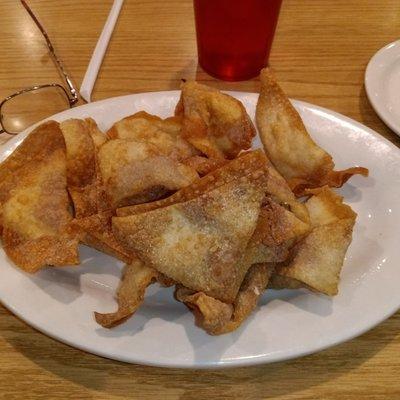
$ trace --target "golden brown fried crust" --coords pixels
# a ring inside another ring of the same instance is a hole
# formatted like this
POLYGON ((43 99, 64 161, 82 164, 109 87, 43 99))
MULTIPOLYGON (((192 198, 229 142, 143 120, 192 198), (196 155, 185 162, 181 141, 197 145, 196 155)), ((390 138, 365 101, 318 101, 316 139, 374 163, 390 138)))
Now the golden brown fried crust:
POLYGON ((304 204, 298 201, 286 181, 279 173, 267 158, 267 167, 269 175, 268 178, 269 178, 266 184, 266 193, 276 202, 286 207, 295 214, 297 218, 304 222, 308 224, 309 222, 309 216, 308 211, 304 204))
POLYGON ((124 249, 116 240, 111 227, 111 220, 113 213, 110 211, 106 211, 101 213, 92 215, 88 217, 78 219, 74 219, 71 223, 71 230, 75 232, 79 237, 81 242, 100 251, 117 258, 129 264, 133 260, 137 258, 135 254, 124 249))
POLYGON ((331 171, 324 176, 317 180, 298 178, 291 179, 287 182, 297 197, 301 197, 307 195, 308 189, 319 188, 327 185, 330 187, 340 188, 345 183, 354 175, 358 174, 367 177, 369 173, 368 169, 363 167, 353 167, 345 170, 339 171, 331 171))
POLYGON ((129 139, 136 138, 136 134, 148 130, 152 130, 156 128, 170 134, 176 134, 180 132, 181 128, 181 118, 173 116, 163 119, 158 116, 150 114, 144 111, 140 111, 132 115, 126 117, 117 122, 107 131, 106 135, 111 139, 121 138, 122 139, 129 139))
POLYGON ((298 196, 304 195, 305 189, 327 185, 335 187, 340 187, 354 174, 368 175, 368 170, 360 167, 351 168, 344 171, 334 171, 334 163, 331 156, 314 142, 308 133, 299 115, 279 86, 270 70, 267 68, 261 71, 261 89, 256 111, 256 120, 265 151, 277 170, 285 177, 294 193, 298 196))
POLYGON ((296 218, 294 214, 285 208, 276 203, 270 199, 265 198, 259 216, 259 221, 254 235, 258 241, 268 246, 278 246, 289 241, 293 240, 297 241, 311 230, 310 229, 309 225, 296 218))
POLYGON ((287 179, 302 177, 306 179, 310 176, 317 180, 333 169, 334 165, 331 156, 315 144, 309 135, 299 115, 290 102, 274 78, 270 70, 267 68, 262 70, 260 75, 261 83, 261 89, 256 112, 256 121, 265 150, 269 158, 280 173, 287 179))
POLYGON ((117 216, 125 216, 153 210, 177 203, 184 202, 195 198, 202 194, 212 190, 232 181, 252 174, 256 171, 263 171, 260 173, 265 174, 266 157, 260 149, 252 152, 249 152, 213 171, 202 178, 197 180, 191 185, 180 190, 165 199, 146 204, 142 204, 130 207, 125 207, 117 209, 117 216))
POLYGON ((248 149, 251 145, 252 140, 255 135, 255 130, 250 118, 241 102, 228 95, 222 93, 215 89, 193 82, 187 82, 182 85, 181 98, 175 110, 175 114, 182 117, 182 137, 185 139, 204 154, 211 158, 235 158, 241 150, 248 149))
POLYGON ((241 258, 255 229, 263 196, 262 175, 254 175, 228 183, 184 203, 180 203, 143 213, 122 217, 113 218, 113 230, 118 241, 128 250, 135 251, 146 264, 187 287, 210 295, 222 300, 229 301, 234 299, 244 276, 250 265, 241 258))
POLYGON ((242 284, 234 303, 234 309, 233 316, 229 322, 220 330, 213 333, 214 334, 224 334, 236 330, 257 306, 258 300, 265 290, 269 280, 274 270, 274 264, 268 264, 265 263, 261 264, 254 264, 249 270, 242 284))
POLYGON ((197 172, 193 169, 159 152, 156 146, 145 142, 128 141, 121 139, 113 139, 102 146, 98 154, 100 172, 104 186, 113 207, 123 206, 139 197, 139 201, 152 201, 157 199, 153 197, 156 192, 158 196, 159 190, 154 192, 154 188, 164 189, 162 195, 167 192, 174 191, 189 185, 198 178, 197 172), (147 198, 145 194, 149 195, 147 198))
POLYGON ((119 207, 133 207, 136 205, 144 204, 155 201, 159 199, 163 199, 175 191, 169 189, 162 185, 156 185, 147 188, 143 190, 139 193, 131 196, 126 197, 122 200, 117 203, 119 207))
POLYGON ((308 189, 306 193, 308 195, 314 195, 305 203, 311 217, 311 222, 313 226, 317 226, 322 225, 342 219, 347 219, 347 218, 355 220, 357 214, 352 210, 350 206, 343 203, 343 197, 337 194, 327 186, 314 189, 308 189))
MULTIPOLYGON (((35 128, 12 153, 0 165, 0 203, 3 203, 9 195, 9 193, 19 182, 19 169, 23 168, 28 171, 31 167, 28 165, 32 162, 40 161, 45 159, 55 151, 61 149, 65 150, 65 144, 63 136, 58 123, 54 121, 48 121, 35 128)), ((27 172, 20 172, 24 174, 27 172)))
POLYGON ((88 131, 89 134, 92 139, 94 145, 97 150, 108 140, 106 135, 99 129, 95 120, 91 118, 87 118, 83 121, 85 121, 88 131))
POLYGON ((223 159, 212 159, 205 157, 196 155, 191 157, 184 160, 183 161, 184 164, 189 166, 198 172, 199 176, 204 176, 221 167, 227 163, 227 160, 223 159))
POLYGON ((301 242, 293 248, 294 258, 290 263, 279 268, 277 273, 281 276, 292 278, 302 283, 310 289, 332 296, 337 294, 339 278, 345 254, 351 241, 354 220, 350 219, 344 219, 331 224, 315 227, 309 235, 301 242))
POLYGON ((79 263, 77 250, 78 240, 66 229, 72 217, 68 212, 69 202, 66 186, 65 150, 57 149, 44 160, 34 160, 29 163, 29 168, 20 168, 15 172, 19 182, 10 193, 2 208, 3 238, 4 249, 7 254, 18 266, 27 271, 34 272, 47 265, 62 265, 75 264, 79 263))
POLYGON ((89 133, 89 129, 86 121, 77 119, 70 119, 60 123, 60 127, 63 133, 66 145, 67 173, 67 184, 71 187, 83 187, 93 182, 95 178, 96 174, 95 145, 89 133))
POLYGON ((183 187, 188 185, 198 178, 197 169, 202 170, 212 168, 213 164, 203 162, 203 169, 191 161, 192 157, 198 156, 198 152, 193 146, 181 137, 181 118, 173 117, 163 120, 158 117, 142 111, 116 122, 107 133, 110 139, 109 143, 103 146, 99 153, 99 164, 104 186, 108 194, 113 207, 120 207, 150 202, 162 198, 183 187))
POLYGON ((175 292, 175 298, 180 301, 186 304, 193 313, 195 317, 196 324, 210 334, 215 335, 225 334, 237 329, 256 307, 259 298, 264 291, 271 275, 274 269, 274 264, 254 264, 248 271, 243 281, 237 296, 233 304, 225 303, 207 295, 201 292, 195 292, 187 288, 178 286, 175 292))
POLYGON ((30 240, 22 240, 18 233, 8 228, 4 228, 3 237, 3 241, 4 249, 6 253, 14 263, 22 269, 27 272, 33 273, 46 266, 61 266, 76 265, 80 263, 77 246, 78 244, 78 239, 66 235, 58 237, 52 236, 45 236, 30 240))
MULTIPOLYGON (((283 207, 287 207, 291 209, 303 220, 308 220, 308 212, 304 205, 297 201, 284 180, 272 167, 261 150, 245 153, 237 159, 233 160, 199 180, 194 184, 177 192, 164 200, 117 209, 117 216, 126 216, 161 208, 173 204, 187 201, 197 197, 203 193, 210 191, 226 183, 237 180, 252 174, 256 171, 263 175, 263 184, 266 192, 272 194, 272 198, 280 202, 282 206, 266 198, 263 205, 273 202, 276 217, 272 219, 275 229, 283 229, 282 225, 285 221, 295 231, 291 232, 287 225, 286 233, 293 233, 290 238, 283 239, 278 243, 264 243, 256 237, 252 238, 256 245, 249 250, 253 253, 252 263, 273 262, 281 262, 287 258, 289 248, 308 228, 308 224, 298 220, 292 213, 283 207)), ((269 218, 273 215, 268 216, 265 209, 262 213, 269 218)), ((260 219, 258 223, 262 223, 264 219, 260 219)))
POLYGON ((157 148, 160 153, 164 155, 172 158, 177 161, 182 161, 193 156, 198 154, 198 151, 188 142, 181 137, 181 117, 171 117, 164 120, 154 115, 142 111, 127 117, 115 123, 106 134, 111 139, 121 139, 134 142, 149 143, 157 148))
POLYGON ((291 251, 292 254, 288 261, 277 267, 277 275, 284 277, 290 286, 292 286, 291 279, 297 286, 298 282, 310 289, 332 296, 337 294, 340 273, 346 252, 352 237, 352 232, 356 217, 354 211, 347 205, 343 204, 342 198, 327 187, 314 190, 315 195, 305 202, 310 214, 312 228, 311 232, 302 240, 295 245, 291 251))
POLYGON ((66 142, 67 168, 67 176, 68 190, 72 199, 76 218, 83 218, 103 211, 111 208, 109 200, 104 190, 98 167, 97 151, 107 140, 104 134, 99 130, 95 121, 91 119, 80 120, 78 119, 70 119, 61 123, 60 126, 66 142))
POLYGON ((270 199, 265 198, 259 214, 257 225, 248 247, 247 251, 252 253, 251 263, 275 263, 285 261, 288 257, 290 248, 298 241, 302 239, 310 230, 310 226, 298 219, 295 215, 285 208, 270 199))
POLYGON ((176 300, 184 303, 193 313, 196 325, 200 327, 210 334, 219 334, 215 332, 221 331, 231 319, 233 312, 233 305, 225 303, 219 300, 209 296, 202 292, 198 292, 182 287, 177 287, 174 294, 176 300))
POLYGON ((79 219, 88 217, 95 214, 105 212, 111 209, 109 198, 106 193, 99 178, 96 178, 95 182, 91 184, 84 187, 69 187, 68 190, 74 206, 74 213, 75 217, 79 219))
MULTIPOLYGON (((284 232, 280 233, 281 241, 269 242, 258 238, 256 233, 252 239, 254 246, 247 250, 253 254, 250 258, 253 263, 272 262, 282 262, 288 257, 288 250, 308 229, 308 225, 299 220, 289 211, 283 208, 287 206, 297 212, 304 220, 308 219, 308 212, 303 204, 298 203, 288 187, 282 189, 281 181, 285 182, 268 162, 262 151, 258 151, 245 153, 237 159, 233 160, 199 180, 194 184, 179 191, 166 199, 151 203, 117 209, 117 216, 124 216, 137 214, 190 200, 232 181, 238 181, 244 177, 252 175, 257 171, 263 176, 262 184, 266 191, 274 193, 273 198, 283 203, 284 207, 266 198, 263 204, 275 204, 268 215, 266 208, 262 213, 263 218, 259 218, 258 225, 271 218, 271 223, 267 226, 272 226, 276 229, 284 229, 288 236, 284 238, 284 232)), ((257 232, 262 228, 258 227, 257 232)))
POLYGON ((132 316, 143 302, 145 293, 148 286, 156 281, 158 277, 158 273, 153 269, 146 266, 140 261, 136 259, 125 266, 119 288, 117 292, 117 296, 118 308, 116 312, 103 314, 101 313, 95 312, 95 318, 97 323, 107 328, 111 328, 122 323, 132 316))

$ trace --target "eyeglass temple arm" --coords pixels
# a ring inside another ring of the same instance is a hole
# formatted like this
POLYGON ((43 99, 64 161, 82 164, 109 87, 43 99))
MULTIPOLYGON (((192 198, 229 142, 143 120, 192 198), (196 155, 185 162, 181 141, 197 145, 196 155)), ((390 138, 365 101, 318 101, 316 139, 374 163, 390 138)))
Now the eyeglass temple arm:
POLYGON ((22 4, 33 20, 39 29, 46 41, 46 43, 58 67, 61 72, 68 87, 70 92, 71 96, 69 100, 71 105, 75 104, 78 100, 78 96, 77 91, 74 86, 71 80, 65 70, 61 62, 57 56, 55 52, 54 48, 46 32, 32 11, 24 0, 20 0, 22 4))

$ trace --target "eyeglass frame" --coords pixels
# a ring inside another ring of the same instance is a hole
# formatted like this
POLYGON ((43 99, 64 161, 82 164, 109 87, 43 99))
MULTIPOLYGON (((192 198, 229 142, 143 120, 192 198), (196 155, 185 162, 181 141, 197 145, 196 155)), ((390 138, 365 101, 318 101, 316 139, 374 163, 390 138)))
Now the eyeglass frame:
POLYGON ((0 102, 0 134, 5 133, 12 135, 16 135, 19 133, 11 132, 7 131, 4 126, 3 121, 3 115, 1 112, 2 106, 9 100, 19 95, 24 93, 33 91, 44 88, 55 87, 61 89, 66 96, 70 108, 74 106, 79 100, 78 93, 72 82, 72 81, 66 72, 60 60, 56 54, 53 46, 45 30, 36 17, 25 1, 26 0, 19 0, 24 7, 40 31, 44 38, 51 55, 55 62, 57 67, 68 87, 68 92, 63 85, 56 83, 37 85, 23 89, 12 94, 8 96, 0 102))

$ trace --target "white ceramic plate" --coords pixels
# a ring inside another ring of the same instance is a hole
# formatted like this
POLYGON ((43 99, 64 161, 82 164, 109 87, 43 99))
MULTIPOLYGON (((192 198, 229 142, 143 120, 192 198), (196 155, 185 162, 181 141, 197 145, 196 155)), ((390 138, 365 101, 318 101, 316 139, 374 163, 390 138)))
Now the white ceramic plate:
MULTIPOLYGON (((313 137, 334 156, 338 168, 360 165, 370 168, 370 178, 355 177, 340 191, 358 214, 353 241, 349 249, 343 271, 339 295, 333 299, 303 290, 268 291, 262 298, 256 311, 236 332, 218 337, 209 336, 194 325, 192 315, 184 306, 173 299, 172 289, 150 288, 144 303, 135 316, 124 324, 111 330, 100 328, 93 319, 93 311, 107 312, 115 310, 116 305, 113 296, 119 280, 122 264, 109 257, 89 248, 81 247, 82 266, 67 268, 49 268, 34 275, 27 275, 12 265, 1 250, 0 300, 9 310, 40 331, 67 344, 101 356, 133 363, 177 367, 208 367, 239 366, 283 360, 311 353, 347 340, 366 331, 394 313, 400 306, 399 230, 400 218, 400 150, 368 128, 339 114, 306 103, 295 101, 295 106, 300 112, 313 137)), ((144 110, 164 117, 171 115, 178 98, 178 91, 139 94, 101 101, 66 111, 53 117, 59 121, 72 117, 94 117, 102 129, 107 129, 116 120, 140 110, 144 110)), ((232 94, 243 102, 250 115, 254 116, 257 94, 236 92, 232 94)), ((10 152, 23 137, 17 137, 0 151, 3 157, 10 152)))
POLYGON ((400 40, 389 44, 377 52, 370 60, 365 73, 365 86, 368 97, 373 107, 382 120, 396 133, 400 136, 400 40))

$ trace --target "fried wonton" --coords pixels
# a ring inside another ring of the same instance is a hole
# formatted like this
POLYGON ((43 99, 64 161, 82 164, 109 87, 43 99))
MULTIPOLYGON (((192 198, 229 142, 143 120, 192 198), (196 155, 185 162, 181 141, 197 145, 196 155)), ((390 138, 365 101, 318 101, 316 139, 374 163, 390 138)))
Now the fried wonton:
MULTIPOLYGON (((352 237, 352 232, 356 217, 356 213, 347 205, 342 202, 342 198, 327 187, 308 191, 315 194, 305 203, 310 215, 312 230, 303 240, 296 244, 292 250, 292 257, 289 262, 277 268, 276 274, 288 280, 295 280, 289 286, 299 286, 298 282, 311 289, 331 296, 337 294, 340 273, 346 252, 352 237)), ((286 280, 280 279, 280 284, 286 280)))
POLYGON ((225 162, 223 166, 214 170, 206 175, 196 182, 194 187, 190 186, 182 189, 167 198, 158 201, 119 208, 116 211, 118 216, 124 216, 143 212, 192 199, 200 194, 213 189, 231 181, 239 179, 250 174, 254 174, 256 170, 266 178, 263 181, 266 195, 268 195, 276 202, 291 210, 302 222, 308 223, 309 218, 307 208, 296 199, 285 181, 268 161, 264 153, 260 150, 256 150, 244 153, 237 158, 228 162, 225 162))
POLYGON ((127 207, 118 208, 116 212, 118 216, 125 216, 153 210, 159 208, 178 203, 187 201, 195 198, 201 194, 212 190, 234 180, 238 180, 246 176, 257 173, 265 175, 266 158, 264 154, 261 150, 257 150, 243 154, 238 158, 226 163, 220 168, 215 170, 198 180, 192 185, 183 188, 169 197, 154 202, 127 207))
POLYGON ((74 204, 75 214, 76 218, 83 218, 109 208, 108 203, 101 185, 101 181, 98 173, 97 158, 97 149, 106 140, 105 135, 99 131, 94 120, 90 119, 83 120, 77 119, 70 119, 60 123, 60 127, 64 136, 66 146, 67 168, 67 179, 68 189, 74 204), (100 138, 104 137, 104 141, 100 138))
POLYGON ((226 163, 220 168, 215 170, 198 180, 192 185, 183 188, 167 198, 153 202, 127 207, 123 207, 116 210, 118 216, 125 216, 144 212, 193 199, 203 193, 207 192, 232 181, 241 179, 243 177, 257 173, 265 175, 266 158, 264 154, 260 149, 243 155, 238 158, 226 163))
POLYGON ((279 173, 271 163, 267 159, 269 176, 267 183, 266 191, 271 197, 274 201, 285 206, 288 210, 292 212, 302 221, 308 224, 309 222, 309 215, 307 209, 304 204, 297 200, 294 194, 286 181, 279 173))
POLYGON ((54 121, 48 121, 35 128, 9 156, 0 165, 0 204, 4 203, 12 189, 19 184, 19 173, 25 174, 20 169, 31 170, 30 163, 44 160, 55 151, 61 149, 65 150, 65 144, 63 136, 58 123, 54 121))
POLYGON ((94 182, 84 187, 68 187, 68 190, 74 205, 74 213, 76 218, 84 218, 112 209, 109 199, 101 182, 101 178, 98 176, 94 182))
POLYGON ((266 68, 261 71, 261 90, 256 111, 256 120, 262 142, 267 155, 279 172, 288 182, 294 193, 299 196, 303 195, 306 189, 328 185, 332 187, 340 187, 354 174, 368 175, 368 169, 360 167, 351 168, 341 171, 334 171, 334 163, 331 156, 314 142, 307 131, 299 115, 277 83, 270 70, 266 68))
POLYGON ((297 242, 303 238, 310 231, 310 226, 297 218, 294 214, 271 199, 265 198, 259 215, 256 229, 249 243, 254 245, 246 250, 253 252, 252 264, 259 263, 273 263, 285 261, 288 257, 290 248, 297 242))
POLYGON ((116 139, 109 141, 101 147, 98 154, 99 168, 106 193, 113 207, 141 203, 158 199, 168 193, 189 185, 198 178, 197 171, 171 158, 160 153, 156 147, 150 143, 146 143, 116 139))
POLYGON ((78 119, 70 119, 60 123, 60 127, 63 133, 66 145, 67 173, 67 182, 68 186, 77 187, 84 187, 91 183, 96 175, 95 145, 89 133, 89 130, 86 121, 78 119))
POLYGON ((135 259, 131 264, 127 264, 124 269, 123 274, 119 288, 117 292, 117 296, 118 308, 116 312, 104 314, 95 312, 95 318, 97 322, 104 327, 111 328, 123 322, 133 315, 144 300, 145 292, 148 286, 156 281, 159 274, 156 270, 145 265, 139 260, 135 259))
POLYGON ((95 120, 91 118, 87 118, 84 120, 86 123, 87 127, 89 135, 90 135, 97 150, 108 140, 106 135, 99 129, 95 120))
POLYGON ((68 227, 71 217, 68 210, 69 206, 68 194, 66 188, 66 167, 65 150, 58 149, 42 160, 35 160, 29 163, 29 169, 20 168, 17 172, 18 184, 11 190, 7 199, 4 203, 2 212, 3 232, 3 247, 8 256, 20 267, 28 272, 35 272, 46 265, 59 266, 79 263, 77 248, 78 240, 68 232, 68 227))
POLYGON ((222 159, 212 159, 202 156, 196 155, 181 161, 186 165, 196 170, 201 177, 223 166, 228 160, 222 159))
POLYGON ((255 174, 224 184, 191 200, 142 213, 121 217, 114 217, 112 223, 114 233, 117 239, 126 249, 136 252, 143 262, 188 288, 202 292, 223 301, 233 301, 249 266, 243 259, 247 245, 255 229, 264 193, 263 185, 259 183, 263 177, 255 174))
POLYGON ((241 102, 236 99, 213 88, 194 82, 187 82, 182 85, 181 97, 176 109, 175 114, 182 117, 182 137, 192 144, 195 147, 210 158, 235 158, 241 150, 248 149, 251 145, 252 140, 255 135, 255 130, 250 118, 241 102))
POLYGON ((181 120, 177 117, 171 117, 164 120, 157 116, 142 111, 130 116, 129 116, 115 123, 106 134, 111 139, 121 139, 145 143, 150 143, 156 147, 162 154, 169 156, 179 161, 189 158, 198 153, 192 145, 181 137, 180 133, 181 129, 181 120))
POLYGON ((71 222, 71 227, 79 238, 81 242, 100 251, 110 255, 129 264, 132 260, 136 258, 135 254, 126 250, 118 243, 113 234, 111 225, 112 211, 105 211, 100 213, 91 215, 87 217, 75 219, 71 222))
POLYGON ((227 333, 237 329, 256 307, 259 298, 264 291, 274 268, 274 264, 254 264, 248 271, 233 304, 228 304, 207 295, 201 292, 195 292, 189 289, 182 287, 177 287, 175 294, 176 299, 186 304, 193 313, 195 317, 196 324, 208 333, 212 335, 218 335, 227 333))
POLYGON ((209 334, 217 335, 230 321, 232 317, 234 308, 232 304, 224 302, 207 295, 203 292, 199 292, 183 287, 178 287, 175 291, 175 299, 183 303, 192 311, 195 318, 195 323, 209 334))
POLYGON ((116 122, 106 134, 111 139, 121 139, 145 143, 150 143, 156 147, 163 154, 183 163, 197 171, 201 175, 205 175, 223 164, 225 160, 221 159, 209 158, 201 155, 199 151, 181 136, 181 117, 172 117, 163 119, 140 110, 140 112, 116 122))

